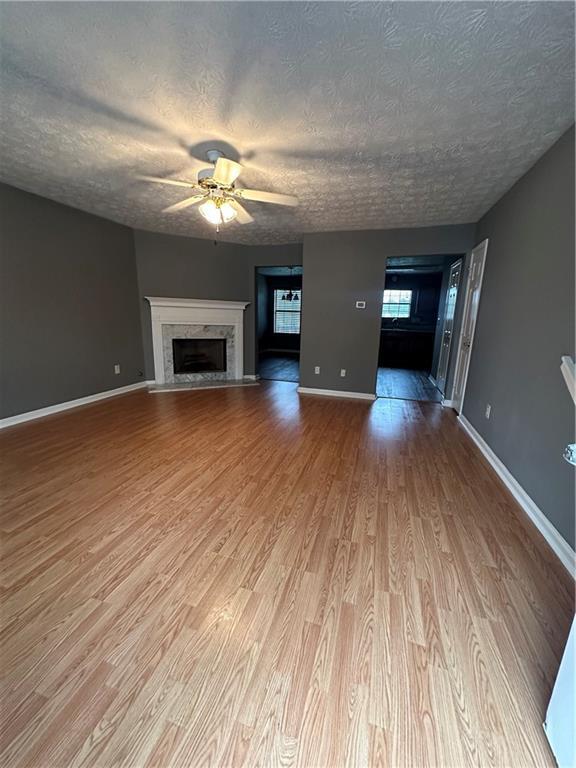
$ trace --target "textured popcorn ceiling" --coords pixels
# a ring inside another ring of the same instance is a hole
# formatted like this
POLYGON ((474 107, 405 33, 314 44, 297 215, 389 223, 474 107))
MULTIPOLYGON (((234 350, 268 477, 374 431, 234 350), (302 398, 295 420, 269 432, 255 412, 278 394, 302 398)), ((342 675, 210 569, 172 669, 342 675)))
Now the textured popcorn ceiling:
POLYGON ((574 12, 572 3, 537 2, 257 3, 1 3, 0 10, 2 57, 2 112, 1 178, 8 183, 138 228, 203 237, 213 234, 195 209, 163 215, 161 209, 183 198, 186 191, 135 181, 134 174, 145 173, 193 179, 203 164, 194 158, 216 140, 231 145, 227 155, 240 159, 246 169, 240 180, 246 186, 298 195, 302 204, 296 209, 247 202, 255 222, 249 225, 229 224, 221 238, 246 243, 297 242, 304 232, 421 226, 476 221, 568 127, 573 119, 573 52, 574 12))

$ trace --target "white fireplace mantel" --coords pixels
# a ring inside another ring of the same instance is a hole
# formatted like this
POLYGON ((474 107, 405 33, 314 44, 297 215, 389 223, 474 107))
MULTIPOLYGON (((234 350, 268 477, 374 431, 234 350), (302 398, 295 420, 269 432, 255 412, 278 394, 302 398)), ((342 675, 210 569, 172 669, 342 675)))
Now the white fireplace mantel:
POLYGON ((145 296, 151 307, 152 333, 155 374, 155 384, 165 384, 162 326, 175 324, 204 325, 224 325, 233 327, 235 356, 233 376, 237 380, 241 380, 243 376, 243 319, 245 309, 250 302, 245 302, 145 296))
POLYGON ((152 307, 178 307, 204 309, 215 309, 243 311, 250 302, 224 301, 180 298, 152 297, 147 296, 145 297, 152 307))

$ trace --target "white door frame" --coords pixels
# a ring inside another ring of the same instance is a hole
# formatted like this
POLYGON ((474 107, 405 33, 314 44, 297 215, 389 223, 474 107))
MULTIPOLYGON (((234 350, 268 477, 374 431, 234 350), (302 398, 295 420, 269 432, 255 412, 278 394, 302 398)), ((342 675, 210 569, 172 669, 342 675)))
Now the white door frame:
POLYGON ((448 312, 450 308, 449 300, 453 273, 456 269, 459 269, 458 283, 456 289, 458 294, 460 287, 463 265, 463 260, 461 257, 450 265, 448 282, 442 321, 440 340, 440 350, 435 380, 435 384, 444 397, 448 377, 450 353, 452 342, 452 335, 454 327, 455 314, 449 319, 448 312), (440 375, 441 367, 445 362, 445 370, 442 388, 440 386, 440 375), (452 320, 452 329, 448 331, 447 326, 450 319, 452 320), (448 343, 445 345, 445 338, 448 332, 448 343))
POLYGON ((481 293, 488 245, 487 238, 473 248, 467 261, 467 270, 465 288, 465 301, 458 341, 456 361, 452 391, 452 400, 448 402, 458 413, 462 412, 466 391, 469 368, 472 352, 481 293), (479 273, 477 277, 477 294, 472 302, 474 292, 471 288, 476 277, 473 270, 475 255, 479 258, 478 265, 479 273), (455 398, 457 383, 462 380, 460 399, 455 398))

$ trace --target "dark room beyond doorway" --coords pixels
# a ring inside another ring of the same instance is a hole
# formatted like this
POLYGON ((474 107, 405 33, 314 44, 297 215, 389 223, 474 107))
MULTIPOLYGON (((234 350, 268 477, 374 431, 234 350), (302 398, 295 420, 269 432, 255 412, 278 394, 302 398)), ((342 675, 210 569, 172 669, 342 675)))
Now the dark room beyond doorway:
POLYGON ((256 272, 257 320, 256 324, 257 334, 258 369, 260 378, 295 382, 299 381, 300 335, 300 328, 302 293, 302 266, 274 266, 272 267, 257 267, 256 272))
POLYGON ((438 364, 439 349, 440 319, 447 289, 446 276, 455 257, 434 256, 390 257, 387 262, 385 289, 383 296, 378 370, 376 392, 379 397, 416 400, 440 403, 444 394, 437 388, 434 374, 438 364))

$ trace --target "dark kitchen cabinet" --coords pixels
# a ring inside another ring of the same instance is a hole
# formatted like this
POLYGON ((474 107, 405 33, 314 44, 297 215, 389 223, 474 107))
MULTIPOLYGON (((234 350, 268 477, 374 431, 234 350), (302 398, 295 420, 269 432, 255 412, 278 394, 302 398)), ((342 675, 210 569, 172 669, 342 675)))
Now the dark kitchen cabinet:
POLYGON ((379 358, 379 366, 384 367, 403 368, 429 371, 431 367, 434 341, 434 330, 426 331, 406 329, 382 329, 379 358))

